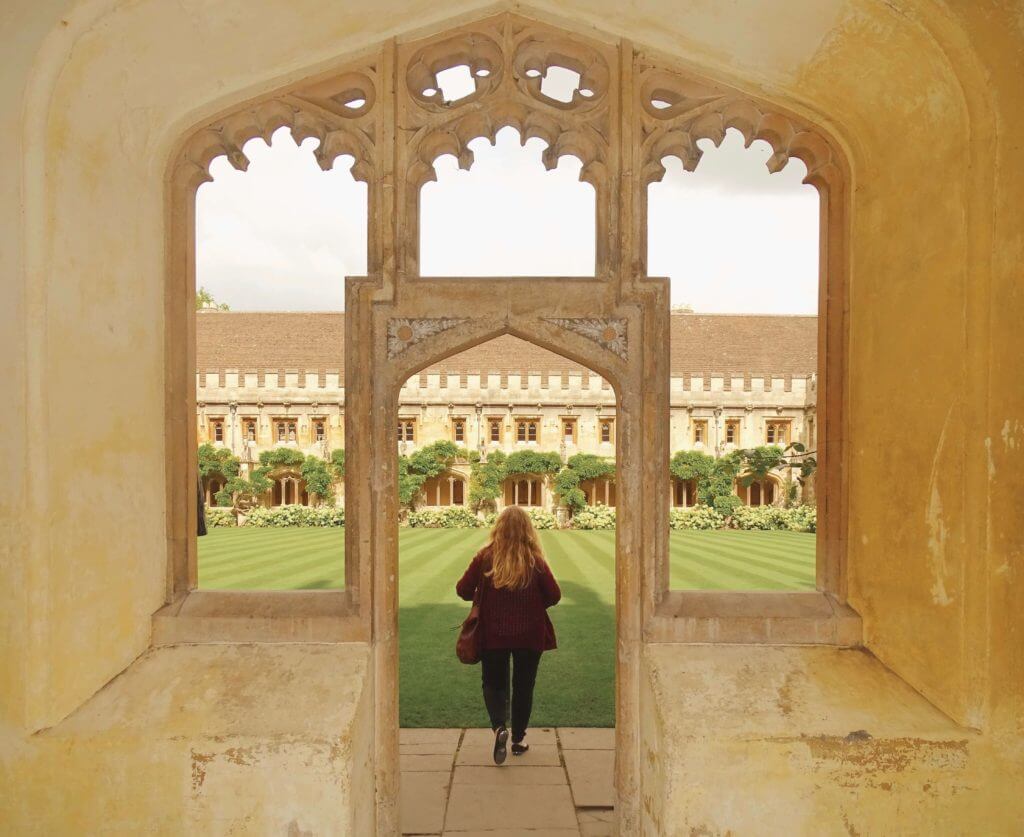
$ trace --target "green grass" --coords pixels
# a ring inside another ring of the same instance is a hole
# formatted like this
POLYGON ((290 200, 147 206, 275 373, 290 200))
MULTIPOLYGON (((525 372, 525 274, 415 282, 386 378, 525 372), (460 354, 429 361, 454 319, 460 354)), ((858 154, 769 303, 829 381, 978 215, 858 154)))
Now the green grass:
MULTIPOLYGON (((469 607, 454 594, 454 584, 488 534, 484 531, 409 529, 400 532, 400 713, 402 726, 480 726, 486 724, 479 688, 479 668, 461 665, 454 656, 455 634, 469 607)), ((533 725, 610 726, 614 720, 614 532, 540 532, 543 547, 564 593, 562 602, 551 611, 560 647, 542 659, 535 699, 533 725)), ((199 586, 205 589, 335 589, 343 586, 343 529, 219 529, 199 541, 199 586)), ((670 534, 671 587, 676 588, 732 590, 805 590, 814 588, 815 536, 790 532, 684 531, 670 534)))

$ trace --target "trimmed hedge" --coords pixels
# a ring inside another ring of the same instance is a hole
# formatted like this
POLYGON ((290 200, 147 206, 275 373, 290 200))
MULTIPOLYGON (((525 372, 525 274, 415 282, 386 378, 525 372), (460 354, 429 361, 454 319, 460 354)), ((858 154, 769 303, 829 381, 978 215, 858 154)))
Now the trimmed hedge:
POLYGON ((307 527, 343 527, 345 523, 345 508, 330 506, 310 507, 299 505, 285 505, 271 508, 258 507, 251 510, 246 516, 242 525, 247 527, 264 528, 307 527))
POLYGON ((485 524, 478 517, 465 507, 459 506, 454 506, 441 509, 428 509, 409 512, 406 522, 410 528, 431 528, 462 529, 479 528, 485 524))
POLYGON ((574 514, 571 522, 572 528, 579 530, 611 530, 616 528, 616 509, 602 504, 591 506, 585 506, 574 514))

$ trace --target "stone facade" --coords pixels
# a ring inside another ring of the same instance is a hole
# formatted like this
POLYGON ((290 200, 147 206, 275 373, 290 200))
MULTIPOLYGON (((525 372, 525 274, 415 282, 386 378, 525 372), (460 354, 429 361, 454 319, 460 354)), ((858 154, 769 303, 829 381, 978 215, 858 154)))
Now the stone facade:
MULTIPOLYGON (((247 313, 206 310, 197 319, 197 436, 199 443, 226 447, 242 460, 243 472, 257 462, 261 452, 281 445, 328 460, 333 450, 345 447, 345 369, 328 347, 344 345, 344 313, 247 313)), ((564 461, 576 453, 616 456, 616 395, 607 380, 552 352, 506 335, 448 358, 409 378, 400 390, 396 450, 405 455, 444 439, 487 457, 492 451, 557 451, 564 461)), ((670 332, 670 451, 697 450, 716 457, 736 448, 801 442, 810 450, 814 446, 817 352, 817 318, 804 316, 672 314, 670 332)), ((468 503, 469 462, 457 461, 450 472, 426 483, 416 506, 464 505, 468 503)), ((509 478, 497 506, 513 503, 553 511, 558 503, 549 477, 509 478)), ((296 471, 281 469, 271 474, 276 486, 263 498, 266 506, 311 501, 296 471)), ((741 500, 756 505, 782 501, 779 473, 765 486, 736 486, 741 500)), ((591 503, 617 505, 613 481, 582 485, 591 503)), ((695 499, 691 485, 673 484, 668 494, 671 506, 693 505, 695 499)), ((213 505, 222 480, 215 477, 205 485, 207 502, 213 505)), ((343 503, 343 485, 337 485, 337 502, 343 503)))

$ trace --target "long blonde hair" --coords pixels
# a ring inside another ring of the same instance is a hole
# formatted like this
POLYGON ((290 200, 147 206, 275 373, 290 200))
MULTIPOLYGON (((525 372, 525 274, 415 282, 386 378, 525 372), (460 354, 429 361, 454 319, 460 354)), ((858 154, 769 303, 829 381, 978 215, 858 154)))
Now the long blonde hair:
POLYGON ((505 508, 497 518, 487 546, 490 550, 491 567, 486 573, 495 588, 524 589, 530 582, 538 560, 543 558, 543 553, 530 518, 519 506, 510 506, 505 508))

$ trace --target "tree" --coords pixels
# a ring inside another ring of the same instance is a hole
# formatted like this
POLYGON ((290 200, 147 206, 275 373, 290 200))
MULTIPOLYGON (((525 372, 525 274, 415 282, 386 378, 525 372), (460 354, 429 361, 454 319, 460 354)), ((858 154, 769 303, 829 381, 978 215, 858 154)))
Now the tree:
POLYGON ((300 467, 300 472, 306 485, 306 490, 317 497, 317 504, 332 503, 334 498, 333 479, 328 463, 322 459, 313 455, 308 455, 300 467))
POLYGON ((209 443, 205 443, 198 448, 198 467, 201 478, 205 480, 212 476, 218 475, 227 478, 239 475, 240 461, 229 449, 221 447, 219 448, 209 443))
POLYGON ((336 479, 340 480, 344 479, 345 473, 345 453, 344 449, 334 449, 331 454, 331 461, 330 465, 336 479))
POLYGON ((230 310, 230 306, 226 303, 219 303, 214 299, 213 295, 204 288, 200 287, 196 294, 195 306, 197 311, 203 309, 225 311, 230 310))

